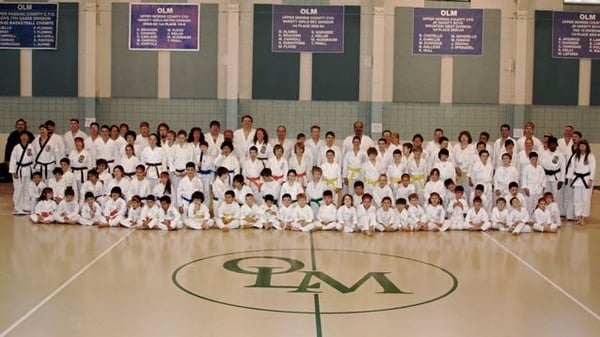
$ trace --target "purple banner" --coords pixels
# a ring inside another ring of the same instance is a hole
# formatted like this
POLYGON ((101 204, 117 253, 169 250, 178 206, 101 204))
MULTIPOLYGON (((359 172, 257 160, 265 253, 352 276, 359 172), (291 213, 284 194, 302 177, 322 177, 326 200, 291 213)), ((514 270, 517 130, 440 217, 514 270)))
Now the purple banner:
POLYGON ((344 6, 311 6, 281 5, 273 5, 272 44, 272 52, 309 52, 332 53, 343 53, 344 49, 344 6))
POLYGON ((414 13, 413 36, 413 54, 424 55, 482 55, 483 51, 483 10, 479 9, 455 9, 415 8, 414 13))
POLYGON ((130 23, 129 46, 130 50, 172 50, 195 51, 199 50, 199 5, 195 4, 130 4, 130 23))
POLYGON ((0 3, 0 49, 56 49, 57 41, 58 4, 6 3, 0 3))
POLYGON ((552 56, 555 58, 574 58, 576 59, 583 58, 600 59, 600 14, 592 13, 566 12, 553 12, 552 56))

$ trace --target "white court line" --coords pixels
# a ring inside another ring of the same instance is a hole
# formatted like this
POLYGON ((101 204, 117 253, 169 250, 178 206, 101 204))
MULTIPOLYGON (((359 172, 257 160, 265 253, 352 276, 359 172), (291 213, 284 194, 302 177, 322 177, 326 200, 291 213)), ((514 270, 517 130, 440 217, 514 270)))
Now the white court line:
POLYGON ((482 234, 508 253, 548 283, 580 307, 591 315, 598 320, 600 320, 600 316, 570 294, 565 290, 558 285, 528 263, 515 253, 488 234, 482 231, 482 234))
POLYGON ((90 262, 55 290, 47 296, 39 303, 18 320, 0 334, 0 337, 4 337, 8 335, 13 330, 24 321, 34 314, 38 309, 44 305, 65 288, 77 278, 87 270, 99 260, 107 254, 131 234, 135 231, 131 230, 125 235, 90 262))

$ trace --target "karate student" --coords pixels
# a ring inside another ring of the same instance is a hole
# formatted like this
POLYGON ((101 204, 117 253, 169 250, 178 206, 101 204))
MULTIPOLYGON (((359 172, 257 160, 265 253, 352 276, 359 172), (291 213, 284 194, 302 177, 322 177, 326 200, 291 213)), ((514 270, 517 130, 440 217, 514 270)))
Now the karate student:
POLYGON ((558 140, 554 137, 549 137, 547 143, 548 149, 542 153, 539 159, 539 163, 545 171, 546 177, 546 186, 545 191, 552 193, 553 195, 560 196, 562 191, 558 191, 562 189, 565 178, 565 173, 566 161, 563 153, 557 150, 558 144, 558 140))
POLYGON ((284 155, 284 149, 280 144, 276 144, 273 149, 274 156, 270 158, 267 163, 267 167, 271 169, 273 177, 276 181, 280 183, 284 181, 285 175, 288 171, 288 162, 284 155))
POLYGON ((444 181, 448 179, 456 180, 456 168, 454 164, 449 160, 450 154, 448 149, 443 148, 439 150, 439 151, 437 156, 439 160, 438 160, 433 164, 432 168, 437 168, 440 173, 440 180, 444 181))
POLYGON ((64 192, 64 198, 59 204, 55 216, 55 222, 62 224, 77 224, 79 219, 79 205, 75 199, 76 193, 72 187, 67 187, 64 192))
MULTIPOLYGON (((106 191, 111 191, 115 187, 119 187, 123 193, 123 196, 125 200, 129 199, 127 195, 129 192, 129 187, 131 180, 127 177, 124 176, 123 166, 119 165, 115 165, 112 171, 113 177, 110 183, 105 187, 106 191)), ((107 196, 101 203, 102 204, 108 200, 111 196, 107 196)))
POLYGON ((115 160, 119 157, 118 154, 119 149, 115 141, 110 138, 110 127, 107 125, 102 125, 100 132, 100 136, 93 142, 95 151, 94 157, 96 161, 100 159, 106 160, 107 166, 109 173, 115 165, 115 160))
POLYGON ((148 196, 152 194, 149 181, 145 178, 145 166, 141 164, 136 167, 136 174, 129 184, 129 189, 127 194, 127 200, 130 201, 133 195, 138 195, 144 200, 148 196))
POLYGON ((344 185, 349 188, 353 186, 354 182, 361 179, 362 175, 362 169, 363 163, 367 161, 367 157, 365 154, 365 152, 360 150, 361 142, 361 138, 355 135, 352 140, 352 146, 351 150, 345 153, 342 168, 342 174, 344 185))
POLYGON ((33 153, 35 153, 34 166, 34 170, 42 172, 42 178, 45 182, 50 178, 53 170, 58 162, 64 155, 61 151, 62 144, 62 140, 60 140, 58 135, 54 136, 50 134, 47 126, 42 124, 39 128, 40 134, 33 142, 33 153))
MULTIPOLYGON (((198 191, 204 191, 202 180, 196 175, 196 167, 193 161, 190 161, 185 164, 185 171, 186 175, 180 179, 178 187, 176 191, 177 203, 178 209, 179 207, 179 212, 183 214, 188 208, 188 207, 193 200, 193 194, 198 191)), ((203 198, 204 200, 204 193, 203 198)))
POLYGON ((25 208, 25 213, 29 213, 33 212, 40 196, 44 188, 48 187, 43 181, 41 172, 34 172, 32 175, 32 179, 27 188, 27 194, 28 200, 25 201, 30 205, 26 210, 25 208))
POLYGON ((445 189, 444 182, 440 178, 440 174, 439 169, 433 168, 430 173, 430 179, 425 185, 423 192, 423 199, 428 200, 431 194, 435 192, 441 195, 445 193, 445 189))
POLYGON ((57 205, 53 198, 53 192, 51 187, 45 187, 42 191, 37 203, 34 208, 31 212, 30 218, 33 223, 42 224, 47 224, 55 222, 55 213, 57 209, 57 205))
MULTIPOLYGON (((79 224, 88 226, 95 225, 99 225, 106 224, 106 218, 102 214, 102 209, 100 205, 96 200, 94 193, 90 191, 84 193, 82 200, 84 201, 80 211, 79 224)), ((88 176, 90 173, 88 171, 88 176)))
MULTIPOLYGON (((334 152, 334 161, 339 165, 340 169, 342 164, 343 156, 342 150, 335 144, 335 133, 331 131, 326 131, 325 142, 319 149, 318 152, 318 157, 317 161, 320 166, 328 161, 327 156, 327 152, 331 150, 334 152)), ((337 175, 341 175, 341 169, 339 174, 337 175)), ((325 170, 324 171, 324 175, 326 175, 325 170)))
POLYGON ((96 170, 98 177, 98 179, 105 185, 103 186, 108 186, 112 180, 112 176, 108 169, 108 164, 106 160, 104 159, 98 159, 96 162, 96 170))
MULTIPOLYGON (((171 181, 174 191, 178 191, 179 182, 187 176, 187 164, 196 160, 194 149, 191 144, 187 143, 187 134, 185 130, 181 130, 177 133, 176 142, 171 148, 169 152, 169 168, 171 177, 171 181)), ((194 172, 196 169, 195 164, 194 166, 194 172)), ((179 206, 179 200, 176 204, 179 206)))
POLYGON ((202 182, 202 191, 206 197, 210 199, 211 189, 212 184, 214 180, 215 167, 214 164, 214 157, 209 154, 209 147, 207 141, 199 141, 200 149, 199 158, 197 166, 197 177, 199 177, 202 182))
POLYGON ((256 228, 260 229, 263 228, 263 219, 261 215, 261 211, 254 201, 254 197, 252 193, 247 193, 244 198, 245 202, 240 209, 240 228, 244 229, 249 228, 256 228))
POLYGON ((320 167, 314 166, 311 170, 312 177, 306 186, 306 195, 314 214, 318 214, 320 208, 323 203, 323 193, 325 190, 325 185, 322 179, 322 171, 320 167))
POLYGON ((145 204, 142 209, 141 213, 141 217, 137 224, 135 228, 138 229, 152 229, 158 226, 159 220, 160 207, 156 204, 156 198, 151 194, 146 197, 145 204))
POLYGON ((482 204, 485 210, 491 209, 492 202, 488 197, 486 193, 485 195, 485 188, 482 184, 478 184, 473 191, 469 197, 469 203, 472 208, 474 200, 474 199, 478 197, 482 200, 482 204))
POLYGON ((283 194, 281 200, 281 205, 278 210, 278 218, 279 222, 273 225, 275 228, 281 230, 292 230, 292 223, 295 219, 294 218, 294 208, 292 204, 291 196, 288 194, 283 194))
POLYGON ((483 203, 481 197, 475 197, 473 200, 473 206, 469 210, 466 215, 465 222, 465 226, 469 226, 466 229, 473 231, 479 230, 483 231, 487 231, 491 226, 488 214, 483 207, 483 203))
MULTIPOLYGON (((353 233, 360 232, 360 228, 358 226, 358 218, 357 214, 356 209, 353 204, 353 197, 349 194, 345 194, 342 199, 342 205, 337 211, 337 222, 335 228, 336 230, 341 231, 345 233, 353 233)), ((331 224, 328 226, 323 227, 323 229, 330 229, 331 224)))
POLYGON ((323 203, 319 208, 316 218, 321 228, 328 226, 334 228, 337 221, 337 209, 333 201, 333 194, 331 190, 325 190, 322 195, 323 203))
POLYGON ((447 230, 451 227, 451 223, 445 219, 446 213, 442 204, 441 198, 439 194, 434 192, 430 196, 428 203, 424 208, 427 219, 428 231, 441 231, 443 232, 447 230))
POLYGON ((120 187, 116 186, 111 189, 110 194, 110 198, 103 206, 103 215, 105 218, 105 223, 99 225, 99 227, 115 227, 120 225, 121 221, 125 219, 125 217, 127 210, 127 205, 126 201, 122 197, 122 191, 120 187))
POLYGON ((140 162, 146 166, 146 177, 152 189, 157 184, 160 176, 160 172, 167 170, 168 160, 168 154, 160 145, 158 135, 152 133, 148 138, 149 142, 148 146, 143 149, 140 158, 140 162))
POLYGON ((484 187, 484 192, 487 200, 490 204, 485 205, 485 210, 489 212, 491 209, 491 203, 493 199, 493 190, 492 185, 494 177, 494 168, 491 160, 490 159, 490 155, 487 150, 483 150, 479 152, 479 159, 473 164, 469 173, 469 184, 471 187, 481 185, 484 187))
MULTIPOLYGON (((240 173, 240 163, 237 157, 233 154, 234 148, 233 144, 226 140, 221 145, 221 152, 219 156, 215 158, 214 163, 215 167, 225 167, 229 174, 228 184, 231 188, 231 181, 234 175, 240 173)), ((245 157, 245 154, 242 155, 245 157)), ((219 177, 217 174, 217 178, 219 177)))
POLYGON ((425 185, 428 172, 429 172, 428 167, 427 159, 423 157, 423 149, 419 146, 414 146, 413 148, 412 157, 409 161, 407 166, 408 172, 411 178, 411 182, 416 186, 417 194, 422 195, 422 191, 425 185))
POLYGON ((386 174, 381 174, 378 179, 378 182, 372 192, 373 198, 375 201, 375 206, 379 209, 382 205, 382 200, 386 197, 390 198, 390 203, 394 196, 392 190, 388 184, 388 180, 386 174))
POLYGON ((253 194, 253 191, 245 184, 244 177, 242 174, 238 174, 233 177, 233 190, 235 194, 235 200, 240 206, 244 205, 245 201, 245 196, 248 194, 253 194))
MULTIPOLYGON (((158 184, 153 187, 152 193, 157 199, 157 200, 166 195, 175 200, 176 192, 173 188, 172 182, 171 181, 169 172, 165 171, 160 173, 159 180, 158 184)), ((173 203, 173 206, 176 207, 176 203, 173 203)))
POLYGON ((407 218, 408 230, 413 231, 419 231, 427 229, 427 218, 425 212, 423 208, 419 203, 419 197, 417 193, 412 193, 414 194, 409 195, 409 205, 407 209, 407 218))
POLYGON ((407 200, 409 195, 417 192, 415 185, 411 183, 411 178, 409 174, 408 173, 404 173, 401 177, 400 183, 398 185, 396 189, 395 199, 403 198, 407 200))
POLYGON ((296 171, 292 169, 287 172, 287 178, 285 182, 281 186, 280 192, 282 195, 286 193, 290 195, 292 199, 292 203, 295 203, 297 200, 297 195, 305 192, 302 186, 296 179, 296 171))
POLYGON ((120 224, 125 227, 130 228, 135 228, 141 220, 142 216, 141 196, 135 195, 131 199, 130 206, 127 212, 127 217, 121 220, 120 224))
POLYGON ((341 167, 335 160, 335 150, 326 150, 326 161, 321 164, 322 174, 322 179, 325 184, 325 188, 332 190, 337 197, 335 199, 337 200, 342 189, 341 167))
POLYGON ((507 195, 509 192, 509 183, 519 181, 519 172, 511 163, 512 158, 510 154, 504 153, 501 157, 502 159, 501 166, 497 167, 494 174, 494 197, 497 198, 507 195))
POLYGON ((225 192, 231 189, 231 186, 229 186, 229 179, 230 177, 228 169, 225 167, 219 167, 216 171, 216 179, 212 185, 213 204, 213 208, 214 214, 218 210, 220 206, 225 200, 225 192))
POLYGON ((270 195, 275 198, 276 205, 280 198, 280 194, 281 184, 275 181, 272 175, 270 168, 264 168, 261 172, 261 177, 263 182, 261 186, 260 194, 263 199, 268 195, 270 195))
POLYGON ((381 232, 389 232, 398 230, 398 224, 397 213, 392 207, 392 199, 388 196, 383 197, 381 202, 381 206, 376 212, 376 224, 374 229, 381 232))
MULTIPOLYGON (((63 177, 61 178, 65 180, 65 185, 68 187, 72 187, 74 190, 76 194, 75 193, 76 198, 79 195, 78 192, 79 189, 78 182, 79 177, 76 177, 73 173, 70 166, 71 162, 70 159, 65 157, 60 160, 59 165, 63 172, 63 177)), ((74 199, 77 201, 77 198, 74 199)))
POLYGON ((545 191, 544 196, 546 203, 546 208, 551 214, 552 218, 552 222, 558 225, 558 227, 561 227, 561 220, 559 207, 557 202, 555 202, 554 198, 551 192, 546 192, 545 191))
POLYGON ((160 199, 159 219, 158 228, 162 230, 177 230, 182 228, 183 226, 181 219, 181 215, 174 205, 173 206, 171 202, 171 198, 167 195, 163 195, 160 199))
POLYGON ((389 179, 390 186, 395 195, 397 192, 398 186, 401 182, 402 177, 405 173, 407 169, 402 161, 402 153, 400 149, 396 149, 393 153, 392 162, 388 166, 386 174, 389 179))
POLYGON ((260 190, 261 184, 261 178, 260 173, 263 168, 265 168, 263 161, 257 159, 257 155, 258 151, 255 146, 251 146, 248 152, 248 160, 244 161, 242 168, 242 171, 250 187, 254 194, 258 194, 260 190))
POLYGON ((297 196, 297 204, 294 210, 293 217, 294 219, 291 224, 291 229, 300 231, 309 232, 321 228, 320 224, 314 224, 314 214, 311 207, 307 203, 307 199, 305 194, 299 193, 297 196))
POLYGON ((357 214, 360 231, 368 236, 372 236, 374 230, 377 225, 377 211, 376 207, 372 203, 372 196, 369 194, 363 194, 359 205, 355 206, 357 210, 357 214))
POLYGON ((468 212, 469 208, 467 200, 464 197, 464 187, 461 185, 455 187, 454 196, 448 203, 447 209, 446 211, 450 225, 450 229, 456 230, 460 230, 464 229, 464 222, 467 211, 468 212))
POLYGON ((263 217, 263 222, 264 228, 268 230, 275 226, 275 224, 278 224, 278 209, 275 203, 275 198, 271 195, 265 195, 263 204, 260 206, 260 210, 263 217))
POLYGON ((514 196, 510 201, 512 209, 509 214, 509 227, 513 235, 517 235, 521 233, 529 233, 533 230, 531 226, 533 223, 530 218, 529 213, 526 208, 522 206, 520 199, 514 196))
MULTIPOLYGON (((380 169, 386 166, 379 163, 378 154, 376 149, 372 147, 372 148, 367 149, 367 160, 363 164, 361 170, 361 180, 364 184, 366 193, 372 194, 378 182, 379 177, 383 173, 380 169)), ((381 202, 376 200, 376 203, 381 202)))
POLYGON ((185 218, 183 221, 184 225, 191 229, 202 229, 204 230, 212 228, 214 224, 214 222, 210 217, 209 209, 204 203, 205 200, 204 195, 201 191, 194 191, 191 196, 192 202, 188 205, 185 218))
POLYGON ((33 172, 34 156, 34 148, 33 144, 29 144, 29 134, 25 131, 21 131, 19 134, 19 144, 15 145, 10 155, 9 168, 9 173, 12 174, 13 186, 13 215, 24 215, 28 213, 25 211, 31 211, 31 203, 29 199, 27 191, 30 183, 33 172))
POLYGON ((509 211, 506 205, 506 199, 499 197, 496 202, 496 206, 492 210, 490 218, 492 229, 498 230, 503 232, 510 231, 509 220, 509 211))
POLYGON ((534 222, 532 227, 534 231, 541 232, 547 232, 556 233, 558 229, 559 225, 553 222, 551 211, 546 208, 546 202, 545 198, 539 198, 537 206, 533 214, 533 220, 534 222))
POLYGON ((521 176, 522 189, 527 201, 527 210, 531 213, 537 204, 537 200, 543 196, 544 191, 546 184, 546 175, 544 170, 538 163, 538 153, 533 151, 529 153, 529 159, 530 163, 522 169, 521 176))
POLYGON ((124 175, 129 178, 133 180, 136 173, 136 168, 140 163, 138 157, 136 157, 133 145, 127 144, 125 147, 125 151, 124 155, 120 157, 119 164, 123 167, 124 175))
POLYGON ((308 175, 312 166, 313 159, 312 158, 312 154, 305 152, 305 148, 304 144, 300 143, 296 143, 294 146, 294 154, 290 156, 290 158, 288 161, 288 168, 296 171, 297 175, 296 177, 301 186, 306 187, 308 183, 311 179, 308 175))
POLYGON ((408 219, 407 202, 405 198, 398 198, 395 203, 396 209, 396 217, 398 221, 398 230, 401 231, 405 231, 410 230, 408 224, 408 219))
POLYGON ((576 224, 583 225, 585 224, 585 218, 590 215, 591 196, 593 188, 593 180, 595 176, 596 166, 596 162, 594 154, 591 152, 588 141, 584 139, 580 139, 578 146, 572 161, 574 176, 570 184, 574 189, 574 196, 573 201, 575 217, 577 218, 576 224))
POLYGON ((64 199, 64 192, 67 187, 65 180, 63 177, 63 173, 62 168, 56 166, 53 170, 53 177, 48 180, 48 187, 52 188, 54 197, 54 201, 58 204, 64 199))
POLYGON ((104 184, 98 178, 98 172, 94 169, 88 170, 87 179, 88 179, 82 186, 80 192, 80 196, 79 201, 82 206, 86 201, 86 196, 88 192, 91 192, 95 199, 95 200, 101 198, 104 194, 104 184))
POLYGON ((219 206, 215 216, 215 221, 217 226, 223 231, 228 231, 231 229, 236 229, 240 227, 240 206, 235 201, 235 193, 231 190, 227 190, 224 195, 224 201, 219 206))

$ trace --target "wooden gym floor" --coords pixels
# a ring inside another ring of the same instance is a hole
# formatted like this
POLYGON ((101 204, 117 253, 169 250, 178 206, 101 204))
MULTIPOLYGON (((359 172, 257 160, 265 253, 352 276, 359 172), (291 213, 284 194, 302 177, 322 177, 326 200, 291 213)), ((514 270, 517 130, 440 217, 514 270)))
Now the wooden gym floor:
POLYGON ((396 233, 372 236, 324 232, 308 233, 244 230, 223 233, 217 230, 168 232, 51 225, 31 225, 26 217, 11 216, 11 184, 1 184, 0 192, 0 336, 254 336, 258 337, 359 336, 600 336, 600 192, 594 192, 593 214, 584 228, 566 223, 558 234, 523 234, 518 237, 496 232, 396 233))

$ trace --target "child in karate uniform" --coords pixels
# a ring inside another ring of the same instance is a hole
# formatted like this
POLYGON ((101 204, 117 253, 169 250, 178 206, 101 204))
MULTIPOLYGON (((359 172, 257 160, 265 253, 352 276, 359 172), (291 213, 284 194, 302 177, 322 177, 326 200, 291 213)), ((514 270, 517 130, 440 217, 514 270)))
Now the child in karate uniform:
POLYGON ((469 226, 466 229, 473 231, 479 230, 483 231, 487 231, 491 226, 487 212, 483 208, 483 203, 481 197, 475 197, 473 200, 473 207, 468 210, 465 220, 465 226, 469 226))
POLYGON ((124 227, 131 228, 135 228, 137 224, 141 221, 142 210, 141 201, 141 197, 137 195, 132 196, 130 206, 127 213, 127 217, 121 220, 120 224, 124 227))
POLYGON ((532 230, 531 226, 532 222, 530 219, 530 216, 526 208, 521 204, 521 200, 517 197, 513 197, 510 201, 512 208, 509 214, 509 226, 512 230, 512 235, 517 235, 521 233, 530 233, 532 230))
POLYGON ((94 193, 90 191, 85 193, 83 198, 84 202, 81 208, 79 220, 79 224, 88 226, 106 224, 106 219, 102 215, 102 209, 99 203, 96 201, 94 193))
POLYGON ((204 195, 201 191, 194 191, 191 196, 192 202, 188 205, 185 219, 183 221, 186 226, 191 229, 209 229, 213 227, 214 221, 210 218, 209 209, 204 203, 205 200, 204 195))
POLYGON ((79 217, 79 205, 75 199, 75 190, 71 187, 67 187, 64 192, 65 198, 59 203, 57 211, 55 217, 56 223, 67 224, 77 224, 79 217))
POLYGON ((319 208, 316 219, 319 223, 320 227, 323 228, 331 225, 335 228, 332 224, 335 224, 337 221, 337 209, 333 201, 333 192, 330 190, 325 190, 322 195, 323 203, 319 208))
POLYGON ((307 203, 307 199, 305 194, 299 193, 297 196, 297 204, 295 208, 294 217, 295 218, 291 225, 293 230, 308 232, 312 231, 315 229, 319 229, 320 225, 315 225, 314 220, 314 214, 311 207, 307 203))
POLYGON ((377 211, 376 207, 372 203, 372 196, 369 194, 363 194, 361 198, 361 202, 357 207, 356 205, 359 225, 361 232, 371 237, 374 230, 377 224, 377 211))
POLYGON ((389 232, 398 230, 398 224, 397 213, 392 207, 392 199, 386 195, 382 200, 381 203, 382 206, 376 212, 376 219, 377 223, 374 228, 376 230, 382 232, 389 232))
POLYGON ((171 198, 165 195, 160 198, 160 202, 159 219, 158 228, 162 230, 177 230, 182 228, 183 226, 180 213, 174 205, 172 205, 171 198))
POLYGON ((454 196, 449 202, 447 208, 448 221, 450 222, 450 229, 455 230, 461 230, 465 228, 464 222, 466 214, 469 208, 467 201, 464 198, 464 188, 461 184, 455 187, 454 196))
POLYGON ((265 229, 271 229, 278 221, 278 209, 275 203, 275 198, 269 194, 264 197, 264 203, 260 206, 261 212, 263 219, 263 224, 265 229))
POLYGON ((138 229, 152 229, 156 228, 159 222, 159 218, 160 208, 157 204, 154 196, 150 194, 146 198, 146 202, 142 209, 141 213, 141 217, 137 224, 135 228, 138 229))
POLYGON ((53 198, 53 190, 49 187, 45 187, 42 191, 37 203, 35 207, 30 216, 31 222, 39 224, 47 224, 55 222, 55 214, 57 210, 57 205, 53 198))
POLYGON ((419 203, 419 197, 417 193, 413 193, 409 195, 409 205, 407 209, 408 217, 407 216, 408 229, 411 231, 419 231, 427 229, 427 218, 424 210, 419 203))
POLYGON ((282 204, 279 210, 278 218, 279 222, 278 224, 274 225, 275 228, 281 230, 291 230, 292 223, 294 220, 294 209, 292 203, 291 196, 288 194, 284 194, 282 197, 282 204))
POLYGON ((306 195, 310 206, 313 210, 313 214, 318 214, 320 208, 323 204, 323 194, 325 190, 325 185, 322 179, 322 171, 320 167, 314 166, 311 171, 312 175, 311 181, 307 183, 306 188, 306 195))
POLYGON ((24 202, 29 206, 23 211, 26 213, 34 213, 35 207, 44 188, 48 187, 43 181, 41 172, 34 172, 32 175, 32 180, 29 184, 27 188, 27 198, 29 199, 24 202))
POLYGON ((398 220, 398 230, 401 231, 406 231, 410 230, 409 226, 408 225, 408 217, 407 204, 406 199, 402 198, 398 198, 396 201, 396 216, 398 220))
POLYGON ((235 201, 235 193, 231 190, 229 190, 224 193, 224 202, 220 204, 215 216, 215 221, 218 227, 223 231, 228 231, 231 229, 236 229, 240 227, 240 206, 235 201))
POLYGON ((105 218, 106 222, 99 225, 100 228, 109 226, 114 227, 119 226, 121 222, 125 218, 127 210, 127 205, 126 201, 122 197, 122 192, 120 186, 114 186, 111 191, 111 196, 109 200, 104 204, 103 211, 103 215, 105 218))
POLYGON ((505 232, 510 230, 509 223, 509 211, 506 207, 506 199, 499 197, 496 202, 496 207, 493 208, 491 216, 491 222, 492 228, 500 231, 505 232))
POLYGON ((240 210, 240 222, 241 220, 240 228, 259 228, 259 229, 263 228, 263 219, 261 215, 261 211, 259 207, 254 203, 254 197, 252 193, 247 193, 245 196, 245 201, 240 210))
POLYGON ((428 203, 425 207, 425 212, 427 219, 428 231, 441 231, 443 232, 450 228, 451 223, 445 219, 446 215, 445 211, 443 207, 440 195, 436 191, 430 195, 428 203))
POLYGON ((547 232, 556 233, 559 226, 553 222, 552 215, 550 211, 547 207, 545 198, 539 198, 538 203, 533 215, 534 222, 532 227, 534 231, 541 232, 547 232))

